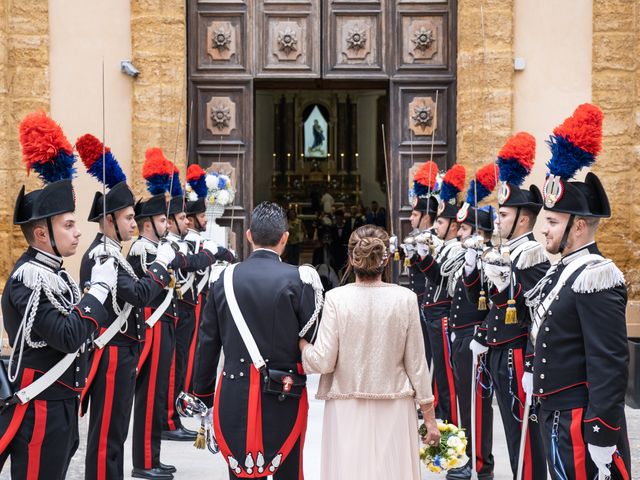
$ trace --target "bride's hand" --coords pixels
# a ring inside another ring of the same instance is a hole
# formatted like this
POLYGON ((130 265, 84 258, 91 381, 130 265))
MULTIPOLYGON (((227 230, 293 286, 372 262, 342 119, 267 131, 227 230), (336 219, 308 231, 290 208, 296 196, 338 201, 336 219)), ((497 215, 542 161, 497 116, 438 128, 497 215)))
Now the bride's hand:
POLYGON ((425 445, 432 446, 439 444, 441 435, 435 418, 434 403, 432 402, 425 405, 421 405, 421 409, 423 413, 424 423, 427 429, 427 436, 422 437, 422 441, 425 445))
POLYGON ((302 338, 300 338, 299 341, 299 347, 302 352, 304 349, 309 343, 306 339, 302 338))

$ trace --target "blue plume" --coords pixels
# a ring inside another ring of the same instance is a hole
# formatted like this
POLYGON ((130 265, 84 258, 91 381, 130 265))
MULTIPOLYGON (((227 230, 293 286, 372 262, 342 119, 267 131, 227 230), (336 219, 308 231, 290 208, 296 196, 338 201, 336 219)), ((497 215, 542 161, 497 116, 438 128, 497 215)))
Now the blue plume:
POLYGON ((467 193, 466 202, 472 206, 476 206, 476 198, 478 203, 491 194, 491 192, 485 187, 474 179, 472 179, 469 185, 467 193), (474 192, 474 188, 477 188, 477 192, 474 192))
POLYGON ((62 150, 59 150, 58 156, 51 160, 44 163, 34 163, 32 167, 38 174, 39 177, 47 184, 52 183, 56 181, 70 179, 74 178, 76 170, 73 166, 76 160, 75 155, 69 154, 62 150))
POLYGON ((171 196, 174 197, 183 195, 183 191, 180 182, 179 175, 178 173, 174 173, 173 178, 173 182, 171 186, 172 187, 171 196))
POLYGON ((426 186, 418 182, 414 181, 414 184, 413 189, 415 193, 415 195, 419 197, 426 196, 429 194, 429 188, 426 186))
POLYGON ((198 198, 206 198, 208 191, 206 183, 206 175, 203 175, 194 181, 190 179, 189 183, 195 193, 197 194, 198 198))
POLYGON ((154 175, 146 180, 147 190, 153 195, 161 194, 167 192, 169 188, 169 184, 170 180, 168 175, 154 175))
POLYGON ((498 157, 497 162, 499 169, 499 176, 501 181, 513 184, 520 187, 529 173, 529 171, 522 166, 517 160, 505 159, 498 157))
POLYGON ((107 151, 105 157, 106 161, 105 166, 105 176, 106 178, 103 182, 103 168, 102 155, 94 162, 88 170, 88 173, 96 178, 110 188, 123 181, 126 181, 126 177, 119 164, 110 151, 107 151))
POLYGON ((440 193, 440 199, 445 202, 449 202, 451 199, 455 199, 460 190, 446 182, 442 182, 440 193))
POLYGON ((577 171, 584 167, 590 167, 595 161, 595 156, 571 143, 565 138, 560 136, 552 135, 547 142, 551 150, 552 156, 547 165, 551 174, 555 175, 567 180, 573 177, 577 171))
POLYGON ((225 189, 227 183, 224 177, 219 176, 218 179, 218 188, 221 189, 225 189))

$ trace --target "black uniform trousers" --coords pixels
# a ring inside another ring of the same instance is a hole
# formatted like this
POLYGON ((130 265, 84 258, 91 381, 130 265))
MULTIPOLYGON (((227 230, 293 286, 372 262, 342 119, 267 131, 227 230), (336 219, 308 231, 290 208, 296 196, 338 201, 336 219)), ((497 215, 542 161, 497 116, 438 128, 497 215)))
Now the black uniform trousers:
MULTIPOLYGON (((504 427, 510 462, 514 478, 516 477, 520 445, 521 429, 522 425, 521 421, 524 411, 524 406, 526 398, 522 385, 522 377, 524 373, 524 358, 526 347, 526 336, 499 348, 491 346, 487 354, 487 367, 493 380, 494 391, 504 427)), ((541 437, 540 436, 539 422, 530 420, 528 426, 524 460, 523 480, 535 480, 547 478, 547 474, 541 437)), ((530 411, 530 418, 534 412, 532 407, 530 411)))
POLYGON ((102 349, 93 351, 92 365, 89 378, 91 382, 86 393, 90 399, 90 414, 85 465, 85 478, 105 480, 123 478, 124 446, 128 434, 136 381, 136 370, 139 357, 140 345, 136 343, 126 346, 107 345, 102 349))
POLYGON ((138 375, 136 380, 134 410, 133 435, 133 467, 143 469, 158 468, 160 463, 160 449, 162 428, 167 416, 167 395, 171 365, 175 343, 175 325, 173 320, 166 321, 164 317, 146 330, 145 343, 138 365, 138 375))
MULTIPOLYGON (((25 406, 11 406, 0 414, 0 431, 9 432, 23 413, 24 415, 15 434, 6 447, 2 445, 0 457, 0 472, 9 456, 11 460, 11 479, 32 479, 45 478, 51 480, 61 480, 65 478, 69 464, 79 445, 78 420, 78 411, 79 401, 77 397, 59 400, 32 400, 25 406), (26 408, 26 412, 21 412, 20 408, 26 408)), ((3 436, 0 440, 0 445, 10 438, 3 436)))
POLYGON ((433 362, 433 368, 432 373, 435 385, 434 392, 436 399, 435 413, 437 418, 459 426, 454 377, 451 360, 451 348, 449 340, 448 327, 448 318, 445 317, 440 320, 427 319, 427 330, 433 362))
MULTIPOLYGON (((272 478, 275 480, 303 480, 303 463, 302 459, 303 449, 304 446, 301 438, 299 438, 294 445, 288 456, 275 473, 272 478)), ((229 479, 232 480, 238 478, 230 468, 229 471, 229 479)), ((258 478, 268 479, 268 476, 258 478)))
POLYGON ((187 303, 178 300, 177 304, 178 318, 175 328, 175 348, 170 371, 169 382, 167 410, 167 417, 165 420, 163 430, 175 430, 181 427, 182 423, 179 415, 175 407, 175 402, 178 396, 185 388, 185 378, 189 356, 189 352, 195 328, 196 307, 187 303))
MULTIPOLYGON (((597 477, 598 470, 590 457, 583 435, 584 424, 583 420, 585 408, 576 408, 565 410, 549 410, 545 408, 543 400, 539 413, 540 431, 550 474, 553 480, 591 480, 597 477)), ((630 461, 630 453, 625 421, 623 422, 616 451, 613 457, 610 467, 612 480, 631 480, 630 461)))
MULTIPOLYGON (((489 374, 483 366, 482 361, 477 371, 475 414, 476 450, 476 470, 481 478, 490 478, 493 472, 494 460, 492 453, 493 416, 492 399, 492 393, 493 385, 489 374)), ((461 427, 465 429, 468 440, 467 449, 467 455, 471 458, 472 452, 471 403, 472 389, 473 353, 468 347, 473 337, 474 327, 456 330, 456 337, 452 343, 453 371, 460 414, 461 427)))
POLYGON ((193 370, 198 339, 198 332, 202 313, 204 310, 204 306, 206 302, 206 294, 201 293, 198 298, 198 304, 195 309, 194 316, 194 325, 192 337, 191 336, 187 358, 187 362, 185 375, 184 392, 192 392, 192 382, 193 370))
POLYGON ((423 342, 424 344, 427 363, 430 369, 432 363, 433 357, 431 351, 431 344, 430 344, 428 328, 427 324, 427 320, 422 309, 420 305, 419 306, 421 325, 423 336, 423 342))

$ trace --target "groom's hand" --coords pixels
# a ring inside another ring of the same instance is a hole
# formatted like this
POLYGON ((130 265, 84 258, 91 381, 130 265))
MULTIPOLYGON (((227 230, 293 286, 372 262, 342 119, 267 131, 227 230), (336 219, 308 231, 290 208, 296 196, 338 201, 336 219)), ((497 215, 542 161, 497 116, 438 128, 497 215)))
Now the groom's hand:
POLYGON ((299 347, 301 351, 301 353, 304 349, 309 343, 305 338, 300 338, 299 341, 299 347))

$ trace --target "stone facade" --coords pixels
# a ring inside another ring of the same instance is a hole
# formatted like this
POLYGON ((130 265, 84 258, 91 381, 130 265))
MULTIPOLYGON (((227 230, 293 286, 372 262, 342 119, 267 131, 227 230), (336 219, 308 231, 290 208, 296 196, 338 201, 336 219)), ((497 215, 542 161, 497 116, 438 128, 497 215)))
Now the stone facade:
POLYGON ((614 259, 625 274, 631 299, 640 300, 640 225, 637 220, 640 215, 640 190, 637 183, 640 178, 638 171, 640 163, 640 70, 638 60, 640 53, 640 5, 637 1, 619 0, 602 0, 593 3, 593 75, 592 79, 593 101, 602 108, 605 113, 603 151, 594 169, 602 179, 609 195, 613 210, 612 218, 603 222, 600 237, 604 253, 614 259))
POLYGON ((514 13, 514 0, 493 0, 489 2, 479 2, 472 0, 458 0, 457 115, 457 162, 468 168, 468 176, 473 174, 478 167, 494 159, 503 142, 512 134, 514 74, 513 67, 514 13), (484 3, 482 11, 480 5, 484 3))
POLYGON ((28 190, 36 188, 41 184, 34 177, 27 179, 21 158, 21 153, 18 137, 18 124, 27 113, 39 109, 49 110, 49 51, 48 6, 47 1, 33 0, 0 0, 0 190, 3 199, 0 203, 0 241, 4 254, 0 256, 0 291, 2 289, 15 261, 22 252, 26 244, 19 228, 13 226, 12 222, 14 202, 19 186, 26 182, 28 190))
POLYGON ((148 196, 141 174, 145 151, 150 147, 161 147, 169 160, 176 158, 176 166, 180 169, 181 181, 185 181, 186 139, 186 125, 188 121, 186 111, 186 59, 186 19, 185 2, 178 0, 131 1, 131 23, 133 62, 141 73, 134 82, 133 94, 132 143, 132 179, 131 184, 137 196, 148 196))

